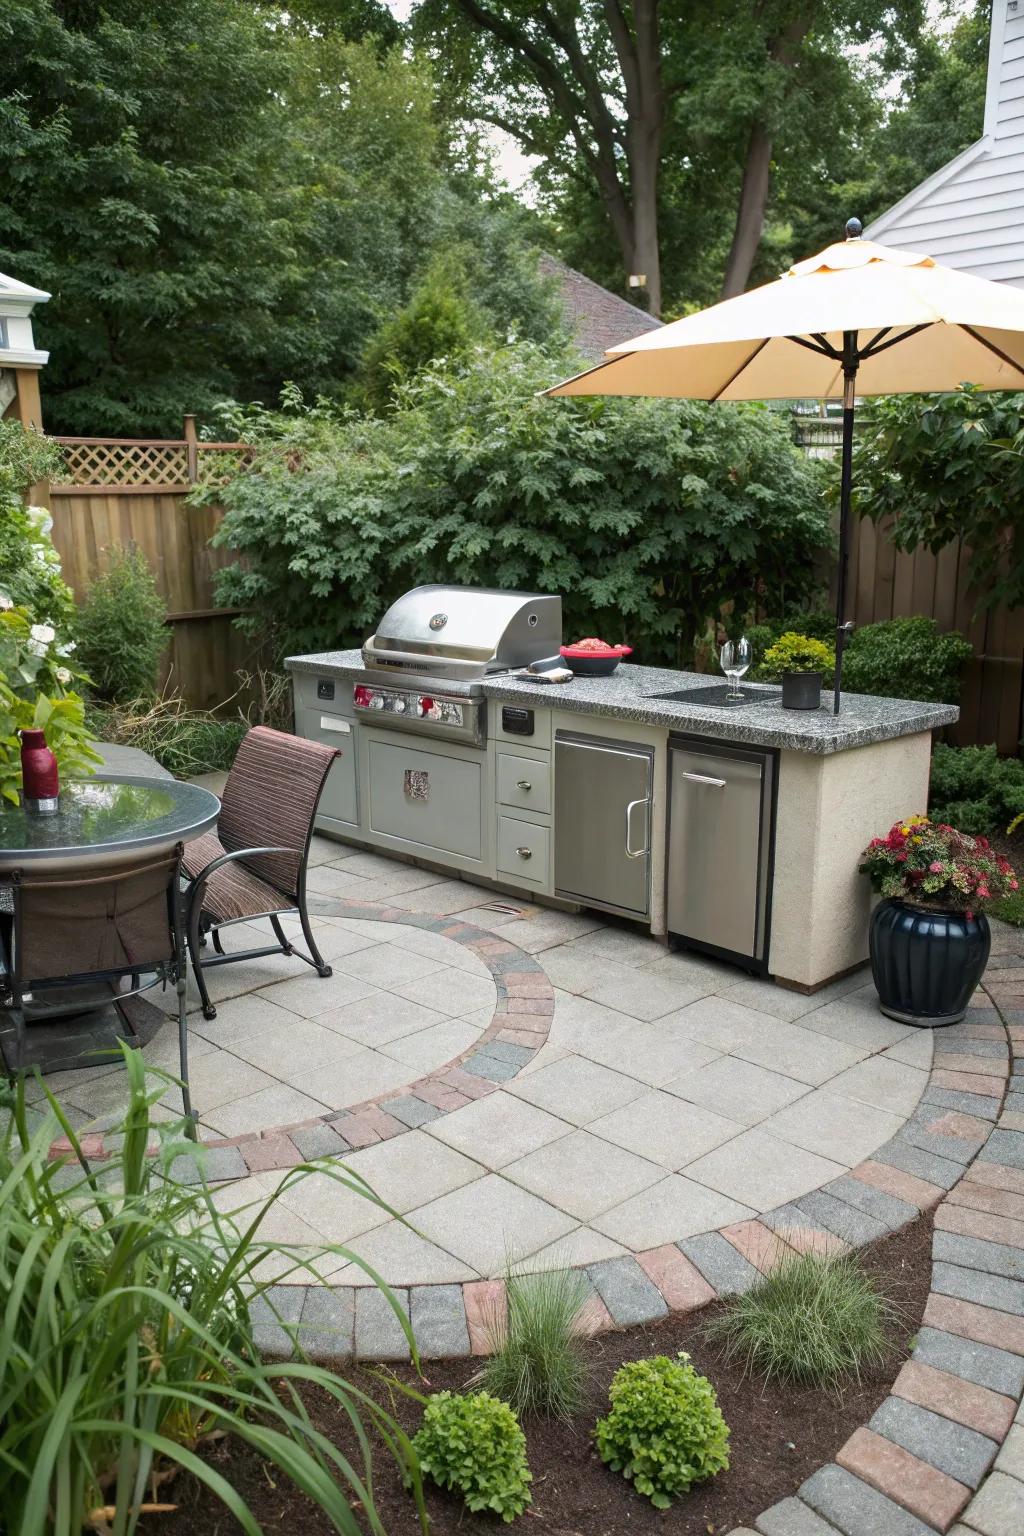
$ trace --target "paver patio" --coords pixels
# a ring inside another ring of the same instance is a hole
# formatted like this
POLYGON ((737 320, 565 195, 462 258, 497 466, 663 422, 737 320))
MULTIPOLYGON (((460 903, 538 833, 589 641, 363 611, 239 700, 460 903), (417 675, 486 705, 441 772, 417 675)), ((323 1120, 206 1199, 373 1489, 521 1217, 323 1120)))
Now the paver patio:
MULTIPOLYGON (((407 1219, 412 1231, 319 1173, 289 1189, 265 1231, 273 1240, 306 1246, 351 1242, 395 1286, 481 1281, 502 1274, 510 1258, 530 1269, 568 1262, 591 1265, 740 1224, 811 1194, 863 1162, 911 1118, 929 1079, 933 1036, 882 1019, 865 970, 809 997, 783 990, 705 958, 671 953, 647 936, 589 915, 564 914, 317 837, 309 877, 311 901, 333 911, 315 918, 317 938, 335 973, 322 981, 295 960, 280 955, 208 972, 218 1018, 190 1013, 192 1086, 204 1140, 238 1140, 252 1172, 217 1191, 223 1210, 264 1198, 295 1158, 337 1152, 407 1219), (485 937, 474 947, 418 925, 434 917, 485 937), (382 908, 387 921, 345 916, 341 901, 382 908), (461 1058, 458 1088, 445 1086, 444 1071, 461 1058), (501 953, 500 968, 488 963, 487 934, 501 953), (413 1095, 409 1087, 426 1077, 436 1091, 413 1095), (491 1024, 503 996, 500 1036, 491 1024)), ((79 1124, 113 1125, 124 1095, 121 1069, 98 1068, 49 1079, 79 1124)), ((144 1053, 149 1061, 174 1071, 177 1047, 170 1021, 144 1053)), ((333 1284, 367 1284, 361 1270, 330 1257, 318 1269, 333 1284)), ((228 948, 257 942, 252 928, 227 929, 228 948)), ((162 1114, 176 1111, 176 1090, 169 1090, 162 1114)))

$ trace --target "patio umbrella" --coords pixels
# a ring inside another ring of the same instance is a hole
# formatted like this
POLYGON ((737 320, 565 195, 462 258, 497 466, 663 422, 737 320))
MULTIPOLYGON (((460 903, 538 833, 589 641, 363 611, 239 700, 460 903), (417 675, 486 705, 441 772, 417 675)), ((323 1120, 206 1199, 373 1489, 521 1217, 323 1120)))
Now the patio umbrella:
POLYGON ((777 280, 611 348, 603 362, 545 392, 551 395, 631 395, 730 401, 811 398, 842 398, 843 420, 834 713, 839 713, 844 642, 854 626, 845 620, 855 395, 948 391, 967 381, 986 391, 1024 387, 1024 290, 975 277, 938 264, 930 256, 893 249, 860 238, 862 224, 851 218, 846 239, 797 264, 777 280))

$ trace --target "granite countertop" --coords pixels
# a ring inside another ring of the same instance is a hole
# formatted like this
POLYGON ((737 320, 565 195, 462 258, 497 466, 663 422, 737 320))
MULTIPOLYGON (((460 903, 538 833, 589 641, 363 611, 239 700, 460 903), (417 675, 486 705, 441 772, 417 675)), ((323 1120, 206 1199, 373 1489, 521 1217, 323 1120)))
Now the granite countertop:
MULTIPOLYGON (((622 663, 611 677, 578 677, 563 685, 542 684, 505 674, 484 679, 481 687, 487 698, 528 706, 557 708, 571 713, 628 720, 669 731, 682 731, 741 744, 773 747, 826 755, 937 728, 957 721, 960 712, 956 706, 892 699, 843 692, 839 717, 832 715, 832 693, 822 695, 822 707, 816 711, 783 710, 777 687, 743 683, 743 693, 765 700, 731 709, 652 697, 665 692, 724 684, 724 679, 714 676, 622 663)), ((358 677, 365 671, 359 649, 288 658, 285 665, 292 670, 358 677)))

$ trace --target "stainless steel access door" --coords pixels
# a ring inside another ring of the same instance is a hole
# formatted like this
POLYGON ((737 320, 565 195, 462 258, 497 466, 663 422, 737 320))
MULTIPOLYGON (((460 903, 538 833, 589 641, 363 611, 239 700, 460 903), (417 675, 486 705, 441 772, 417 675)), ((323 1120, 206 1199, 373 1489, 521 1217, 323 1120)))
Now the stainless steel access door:
POLYGON ((650 844, 653 750, 582 735, 555 732, 555 894, 632 916, 647 916, 650 905, 650 844))
POLYGON ((667 925, 669 934, 759 961, 765 958, 767 887, 770 846, 771 777, 775 763, 769 754, 716 747, 712 749, 670 742, 670 805, 667 883, 667 925))

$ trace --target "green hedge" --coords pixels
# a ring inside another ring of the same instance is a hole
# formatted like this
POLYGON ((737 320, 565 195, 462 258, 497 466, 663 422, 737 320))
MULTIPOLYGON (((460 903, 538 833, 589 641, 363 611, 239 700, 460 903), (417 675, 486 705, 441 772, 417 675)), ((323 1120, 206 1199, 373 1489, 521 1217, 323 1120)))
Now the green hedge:
MULTIPOLYGON (((934 620, 923 616, 882 621, 855 629, 844 651, 843 686, 845 691, 923 701, 956 703, 959 699, 963 669, 972 654, 971 645, 957 632, 940 632, 934 620)), ((835 617, 820 610, 793 613, 780 620, 756 626, 747 632, 754 646, 755 662, 751 675, 762 680, 774 680, 775 674, 764 666, 764 654, 788 630, 833 644, 835 639, 835 617)))
POLYGON ((1015 757, 1000 757, 994 745, 957 748, 937 742, 932 758, 929 813, 932 819, 950 824, 967 833, 987 835, 1004 833, 1010 822, 1024 811, 1024 762, 1015 757))

